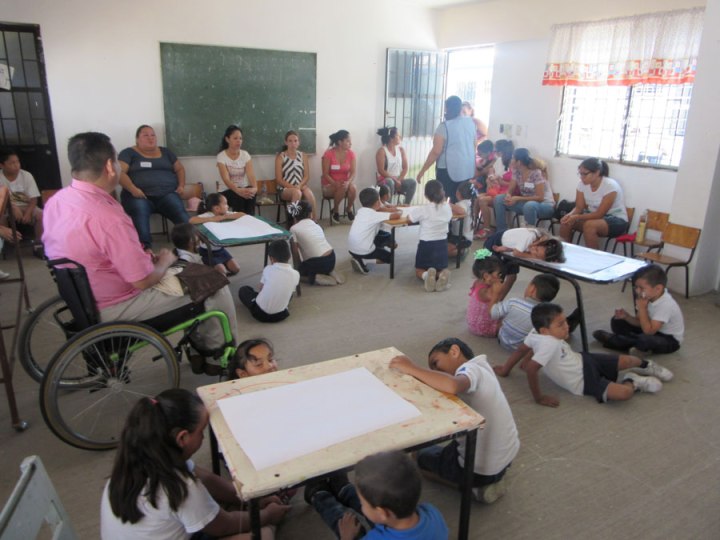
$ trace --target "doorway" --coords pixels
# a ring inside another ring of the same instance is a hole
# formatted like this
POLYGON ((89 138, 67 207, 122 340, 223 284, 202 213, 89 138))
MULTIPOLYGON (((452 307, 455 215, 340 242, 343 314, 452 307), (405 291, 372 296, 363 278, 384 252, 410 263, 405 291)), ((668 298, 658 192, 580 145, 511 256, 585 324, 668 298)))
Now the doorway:
POLYGON ((0 146, 11 148, 18 152, 22 167, 35 177, 39 190, 50 189, 58 189, 62 187, 48 92, 40 29, 39 25, 0 23, 0 146))
POLYGON ((490 119, 491 93, 494 57, 494 46, 489 46, 476 47, 450 50, 448 54, 448 66, 446 95, 457 95, 464 101, 470 102, 474 109, 474 116, 479 119, 487 126, 490 119))

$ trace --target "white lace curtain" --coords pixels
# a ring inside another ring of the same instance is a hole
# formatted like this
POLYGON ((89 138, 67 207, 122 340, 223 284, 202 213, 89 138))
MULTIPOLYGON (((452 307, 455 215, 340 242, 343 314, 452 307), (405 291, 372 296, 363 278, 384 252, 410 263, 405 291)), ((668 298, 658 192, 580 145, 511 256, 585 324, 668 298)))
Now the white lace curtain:
POLYGON ((573 86, 632 85, 637 83, 670 84, 690 83, 694 81, 698 51, 703 28, 704 8, 690 9, 656 13, 590 22, 571 23, 553 26, 549 53, 542 85, 573 86))

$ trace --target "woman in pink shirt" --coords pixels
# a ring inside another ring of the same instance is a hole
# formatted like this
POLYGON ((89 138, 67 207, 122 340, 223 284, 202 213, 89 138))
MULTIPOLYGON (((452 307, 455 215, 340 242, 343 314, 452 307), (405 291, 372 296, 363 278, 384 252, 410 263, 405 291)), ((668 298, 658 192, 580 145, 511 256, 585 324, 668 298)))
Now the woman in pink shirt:
POLYGON ((352 210, 357 192, 354 182, 356 170, 356 155, 351 151, 352 142, 349 132, 345 130, 340 130, 330 136, 330 146, 322 157, 322 175, 321 179, 323 198, 333 198, 333 207, 331 213, 331 219, 335 224, 340 223, 339 212, 340 203, 347 195, 347 214, 350 221, 354 220, 354 214, 352 210))

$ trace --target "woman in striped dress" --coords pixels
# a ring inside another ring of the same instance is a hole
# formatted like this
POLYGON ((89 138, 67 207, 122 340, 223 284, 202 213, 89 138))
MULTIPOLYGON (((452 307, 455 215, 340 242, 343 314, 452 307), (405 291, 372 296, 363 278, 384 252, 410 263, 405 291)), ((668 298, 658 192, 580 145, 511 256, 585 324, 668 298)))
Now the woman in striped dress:
POLYGON ((285 136, 285 144, 282 151, 276 155, 275 166, 276 181, 281 199, 291 203, 297 202, 303 198, 311 205, 312 210, 311 219, 316 220, 316 201, 313 193, 308 185, 309 177, 309 168, 307 156, 298 150, 300 142, 298 134, 294 131, 288 131, 285 136))

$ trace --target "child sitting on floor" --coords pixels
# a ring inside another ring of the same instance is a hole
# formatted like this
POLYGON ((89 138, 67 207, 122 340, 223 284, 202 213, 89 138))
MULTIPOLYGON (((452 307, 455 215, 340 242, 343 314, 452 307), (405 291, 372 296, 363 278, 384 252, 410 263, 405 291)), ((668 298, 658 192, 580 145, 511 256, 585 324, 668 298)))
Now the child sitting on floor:
MULTIPOLYGON (((242 504, 231 482, 194 464, 190 458, 200 449, 208 420, 208 412, 198 396, 184 389, 169 389, 154 397, 142 397, 131 410, 125 423, 110 479, 107 483, 101 499, 101 537, 106 540, 126 539, 189 538, 196 533, 204 533, 203 537, 249 539, 251 534, 237 534, 250 529, 249 514, 243 511, 223 509, 220 504, 238 508, 242 504)), ((263 539, 272 539, 274 535, 272 528, 290 510, 290 506, 280 505, 274 496, 261 503, 260 519, 263 539)))
POLYGON ((378 264, 390 263, 391 253, 386 248, 390 242, 391 236, 388 232, 380 230, 382 222, 386 220, 401 219, 402 212, 394 212, 389 214, 381 211, 381 205, 378 191, 371 186, 362 190, 359 195, 359 199, 362 206, 353 220, 348 237, 348 249, 351 256, 351 263, 354 270, 362 274, 368 274, 369 271, 363 259, 374 259, 378 264))
MULTIPOLYGON (((464 212, 465 216, 462 222, 462 231, 461 228, 461 220, 452 221, 450 227, 450 233, 448 237, 448 253, 449 257, 453 257, 457 256, 459 250, 463 250, 467 250, 472 244, 473 238, 473 220, 471 216, 474 196, 473 188, 471 182, 465 182, 458 185, 456 192, 456 205, 464 212)), ((463 256, 468 252, 464 251, 463 256)))
POLYGON ((557 294, 560 287, 559 280, 551 274, 537 274, 527 286, 523 298, 513 298, 495 303, 490 310, 492 319, 501 321, 498 337, 499 343, 506 349, 513 351, 517 349, 532 330, 531 312, 534 306, 541 302, 551 302, 557 294))
POLYGON ((469 294, 469 300, 466 315, 466 322, 471 333, 484 337, 496 337, 500 326, 500 321, 492 318, 491 311, 495 303, 502 300, 501 296, 503 285, 503 264, 501 260, 494 256, 486 249, 476 250, 472 271, 475 278, 469 294))
POLYGON ((355 485, 351 484, 343 474, 313 480, 305 486, 305 500, 315 508, 325 522, 340 540, 353 540, 357 538, 378 539, 439 540, 448 538, 448 529, 440 512, 429 503, 418 504, 421 494, 422 480, 416 464, 401 451, 379 453, 366 457, 358 463, 355 469, 355 485), (375 524, 369 532, 357 519, 363 515, 368 521, 375 524))
MULTIPOLYGON (((191 217, 189 222, 192 224, 200 224, 210 222, 219 222, 237 219, 245 215, 243 212, 229 212, 227 200, 221 193, 212 193, 207 196, 206 208, 210 210, 195 216, 191 217)), ((240 270, 237 263, 226 249, 222 247, 212 247, 212 262, 216 269, 222 273, 232 275, 237 274, 240 270)), ((205 264, 210 264, 210 258, 206 247, 200 247, 199 252, 205 264)))
MULTIPOLYGON (((461 396, 471 407, 486 419, 485 428, 478 431, 473 484, 473 493, 480 502, 491 504, 505 494, 504 476, 518 452, 520 443, 517 430, 509 404, 495 375, 485 355, 476 356, 467 344, 456 338, 447 338, 434 346, 428 356, 429 370, 415 365, 407 356, 397 356, 391 360, 390 367, 409 375, 440 391, 461 396)), ((463 478, 463 461, 465 457, 464 437, 460 442, 456 438, 449 445, 426 448, 418 451, 417 458, 420 468, 459 488, 463 478)))
POLYGON ((612 333, 601 330, 594 331, 593 337, 607 348, 623 351, 629 350, 631 354, 638 356, 671 353, 678 350, 684 335, 684 321, 681 309, 666 288, 667 278, 666 272, 659 265, 648 265, 636 271, 632 279, 634 286, 636 315, 633 316, 623 309, 617 309, 611 321, 612 333))
POLYGON ((496 373, 501 376, 507 376, 517 362, 525 358, 523 365, 534 400, 540 405, 555 407, 559 405, 558 398, 542 394, 537 373, 544 367, 547 375, 554 383, 574 394, 594 396, 599 404, 611 400, 629 400, 636 391, 655 393, 662 389, 662 381, 670 381, 673 376, 671 371, 651 361, 628 355, 610 355, 586 352, 580 353, 573 352, 566 340, 569 336, 568 325, 561 306, 551 303, 541 303, 534 307, 531 314, 534 330, 526 337, 524 344, 507 361, 504 366, 495 366, 496 373), (619 377, 618 372, 632 370, 619 377))
POLYGON ((271 263, 264 268, 258 292, 249 286, 244 286, 239 289, 238 294, 241 302, 247 307, 254 318, 261 322, 280 322, 289 316, 288 306, 293 293, 299 282, 300 275, 288 262, 290 258, 290 249, 288 243, 284 240, 275 240, 268 245, 268 255, 271 263))
POLYGON ((302 260, 299 266, 300 276, 306 278, 310 284, 332 286, 344 283, 346 278, 335 270, 336 258, 335 252, 327 240, 321 226, 311 219, 312 207, 309 202, 303 200, 287 205, 288 212, 296 222, 289 228, 294 241, 293 248, 298 250, 297 255, 301 255, 302 260))
POLYGON ((436 180, 429 180, 425 187, 425 196, 429 203, 424 205, 413 207, 408 211, 408 222, 420 224, 419 239, 415 262, 416 276, 424 282, 425 292, 442 291, 448 287, 450 275, 448 268, 448 225, 452 219, 453 213, 462 215, 463 211, 459 206, 449 203, 446 199, 442 184, 436 180))

